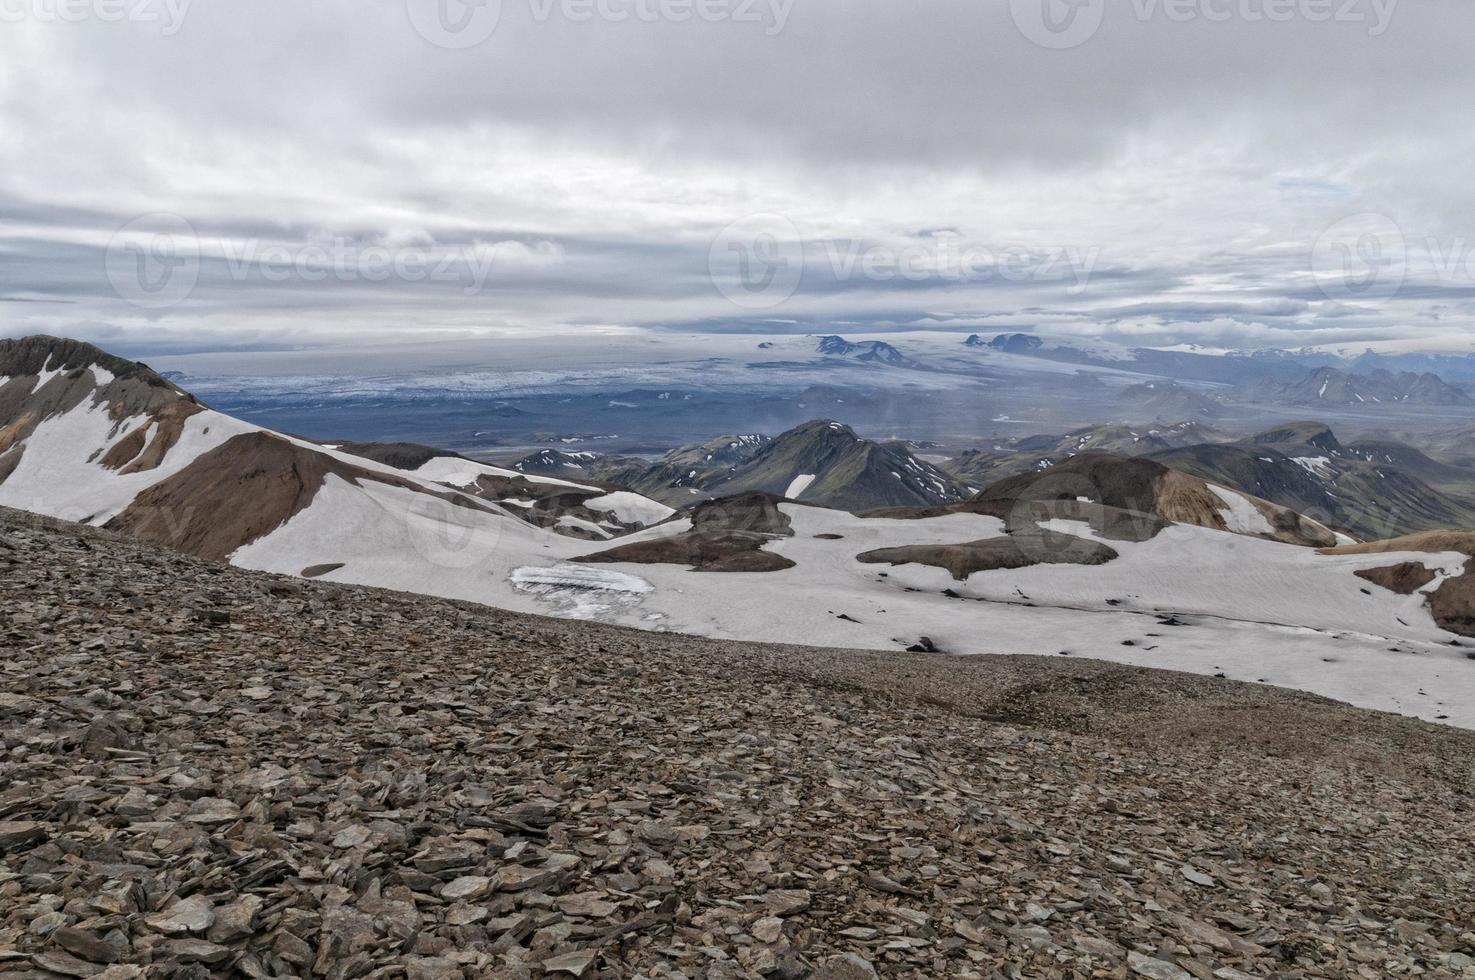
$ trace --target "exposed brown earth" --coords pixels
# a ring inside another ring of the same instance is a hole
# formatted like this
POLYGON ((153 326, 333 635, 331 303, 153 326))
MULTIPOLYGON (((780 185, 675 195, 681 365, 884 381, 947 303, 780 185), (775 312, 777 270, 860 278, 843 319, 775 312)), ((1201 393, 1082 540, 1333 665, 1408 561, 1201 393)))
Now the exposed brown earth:
POLYGON ((691 531, 650 541, 634 542, 575 559, 583 563, 674 564, 705 572, 770 572, 795 567, 794 562, 778 554, 763 550, 763 546, 772 540, 772 536, 740 531, 691 531))
POLYGON ((1410 595, 1427 585, 1435 579, 1436 573, 1420 562, 1403 562, 1395 565, 1369 569, 1361 569, 1353 572, 1359 577, 1397 594, 1410 595))
POLYGON ((585 506, 587 501, 607 495, 612 488, 581 489, 562 484, 534 480, 519 476, 506 477, 493 474, 481 474, 470 484, 457 489, 481 499, 493 502, 519 501, 530 502, 530 506, 504 505, 505 512, 533 525, 549 529, 566 536, 600 541, 642 528, 642 524, 624 524, 609 512, 592 510, 585 506), (581 526, 577 522, 586 522, 599 530, 581 526), (563 521, 573 517, 573 522, 563 521))
POLYGON ((1323 549, 1322 554, 1378 554, 1404 551, 1429 553, 1456 552, 1475 556, 1475 532, 1469 531, 1446 530, 1422 532, 1390 539, 1323 549))
POLYGON ((560 525, 561 517, 572 517, 597 525, 612 521, 612 516, 591 511, 583 506, 584 501, 603 495, 604 491, 594 492, 575 490, 566 486, 533 481, 520 477, 507 477, 485 474, 477 477, 474 483, 463 488, 466 492, 485 500, 496 502, 512 499, 531 501, 531 507, 508 505, 504 508, 508 513, 533 525, 550 529, 569 536, 603 541, 599 534, 578 526, 560 525))
POLYGON ((879 549, 857 555, 857 560, 867 563, 888 563, 894 565, 916 563, 944 568, 957 580, 964 581, 975 572, 1029 567, 1040 564, 1064 564, 1099 565, 1115 559, 1119 554, 1106 545, 1067 534, 1038 530, 1031 534, 1020 533, 962 544, 909 546, 879 549))
POLYGON ((332 444, 337 451, 354 455, 396 468, 414 471, 433 459, 447 457, 460 458, 460 454, 418 444, 401 442, 387 443, 342 442, 332 444))
POLYGON ((0 453, 0 483, 4 482, 14 471, 21 461, 25 449, 24 445, 12 446, 0 453))
POLYGON ((1378 554, 1396 552, 1452 552, 1473 556, 1465 563, 1461 574, 1445 580, 1426 600, 1432 615, 1440 627, 1463 636, 1475 637, 1475 532, 1461 531, 1432 531, 1381 541, 1322 550, 1323 554, 1378 554))
MULTIPOLYGON (((222 560, 241 547, 270 533, 310 504, 330 474, 351 482, 371 481, 429 494, 418 485, 383 473, 360 468, 264 431, 239 435, 208 452, 177 473, 144 490, 126 509, 108 522, 107 527, 147 542, 211 560, 222 560)), ((465 496, 448 492, 434 495, 463 507, 483 506, 465 496)))
MULTIPOLYGON (((4 426, 0 426, 0 454, 6 453, 28 434, 36 420, 35 415, 30 412, 17 412, 4 426)), ((0 393, 5 389, 0 388, 0 393)))
POLYGON ((203 410, 197 403, 180 399, 160 406, 148 421, 111 448, 103 460, 104 465, 120 470, 124 474, 146 471, 157 468, 181 437, 185 420, 203 410))
POLYGON ((695 531, 730 530, 785 537, 793 535, 791 519, 778 506, 784 499, 769 494, 749 493, 724 498, 704 503, 693 509, 689 516, 695 531))
POLYGON ((575 560, 586 563, 680 564, 702 572, 770 572, 795 567, 794 561, 763 548, 777 538, 793 536, 791 519, 777 507, 782 499, 769 494, 749 493, 702 503, 691 512, 692 530, 654 540, 629 543, 575 560))
POLYGON ((1475 976, 1475 910, 1469 865, 1475 736, 1286 691, 1087 661, 861 653, 726 643, 526 617, 461 603, 250 573, 146 548, 101 532, 0 512, 0 530, 0 977, 281 976, 452 978, 1015 978, 1475 976))
MULTIPOLYGON (((1201 479, 1147 459, 1103 453, 1082 453, 1039 473, 1028 473, 1002 480, 981 492, 977 499, 1002 504, 1012 501, 1072 501, 1082 498, 1101 505, 1130 512, 1152 515, 1167 521, 1227 531, 1225 502, 1201 479)), ((1335 535, 1328 529, 1292 511, 1246 494, 1248 502, 1265 517, 1274 531, 1265 537, 1291 544, 1324 547, 1335 544, 1335 535)))
POLYGON ((1097 534, 1110 540, 1136 542, 1149 540, 1172 524, 1158 515, 1074 499, 1031 500, 1027 499, 976 499, 956 504, 924 508, 888 508, 865 512, 860 517, 878 519, 921 520, 953 514, 966 513, 995 517, 1002 521, 1008 533, 1036 533, 1040 523, 1055 519, 1085 522, 1097 534))

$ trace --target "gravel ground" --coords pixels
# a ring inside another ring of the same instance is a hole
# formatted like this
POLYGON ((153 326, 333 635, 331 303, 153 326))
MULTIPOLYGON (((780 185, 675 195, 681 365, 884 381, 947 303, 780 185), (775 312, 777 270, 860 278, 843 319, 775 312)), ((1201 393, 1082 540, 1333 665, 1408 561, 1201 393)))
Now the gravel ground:
POLYGON ((1359 710, 1293 692, 1086 661, 860 653, 724 643, 528 617, 472 605, 256 574, 146 549, 106 534, 0 512, 0 977, 167 976, 813 978, 921 977, 1475 977, 1475 873, 1471 867, 1474 734, 1359 710))

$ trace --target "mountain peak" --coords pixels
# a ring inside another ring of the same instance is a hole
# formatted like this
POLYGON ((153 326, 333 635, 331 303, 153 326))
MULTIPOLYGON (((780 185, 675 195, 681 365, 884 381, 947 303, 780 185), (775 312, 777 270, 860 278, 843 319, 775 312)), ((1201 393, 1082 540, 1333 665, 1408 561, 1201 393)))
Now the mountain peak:
POLYGON ((143 363, 120 358, 84 341, 41 335, 33 335, 18 339, 0 340, 0 377, 39 376, 50 373, 65 373, 93 367, 101 368, 114 378, 139 380, 154 386, 178 389, 143 363))
POLYGON ((1249 442, 1259 445, 1304 446, 1336 455, 1343 453, 1343 447, 1330 428, 1324 423, 1316 421, 1298 421, 1284 424, 1251 437, 1249 442))
POLYGON ((851 427, 841 422, 830 419, 814 419, 800 424, 775 438, 775 441, 819 435, 832 437, 836 433, 850 440, 858 441, 859 437, 851 427))
POLYGON ((847 357, 861 362, 886 364, 894 366, 903 366, 910 362, 895 346, 883 341, 874 341, 852 342, 841 336, 835 335, 828 335, 820 338, 817 349, 819 353, 828 356, 847 357))
POLYGON ((988 342, 987 346, 991 349, 1013 354, 1031 354, 1043 348, 1044 342, 1040 337, 1022 333, 997 335, 993 340, 988 342))

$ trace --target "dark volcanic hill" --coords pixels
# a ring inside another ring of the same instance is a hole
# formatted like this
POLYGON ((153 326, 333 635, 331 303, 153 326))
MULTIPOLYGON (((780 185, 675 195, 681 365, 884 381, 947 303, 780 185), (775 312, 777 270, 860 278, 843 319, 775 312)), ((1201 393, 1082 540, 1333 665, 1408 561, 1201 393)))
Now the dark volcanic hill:
POLYGON ((964 499, 968 492, 940 469, 917 458, 903 443, 876 443, 859 437, 853 430, 839 422, 818 419, 781 434, 727 476, 704 485, 703 489, 717 497, 756 492, 803 500, 808 503, 845 510, 861 510, 879 507, 937 504, 964 499))
POLYGON ((1289 543, 1321 547, 1335 545, 1335 536, 1320 522, 1260 497, 1225 499, 1230 492, 1238 489, 1166 466, 1153 459, 1092 452, 1080 454, 1042 472, 1024 474, 1000 481, 984 490, 976 497, 979 502, 1046 501, 1084 502, 1126 512, 1143 514, 1169 521, 1265 537, 1289 543))
POLYGON ((772 440, 758 433, 717 437, 701 444, 676 448, 654 461, 644 457, 624 456, 602 456, 597 453, 544 450, 509 463, 512 468, 525 473, 591 481, 632 490, 673 507, 683 507, 709 497, 702 488, 725 478, 750 459, 772 440))
POLYGON ((1082 452, 1105 452, 1126 456, 1146 455, 1182 446, 1233 440, 1232 436, 1198 421, 1185 421, 1170 425, 1134 426, 1111 424, 1083 428, 1061 435, 1034 435, 999 443, 990 449, 966 451, 948 460, 942 467, 961 482, 980 489, 1005 478, 1022 474, 1043 472, 1082 452))
POLYGON ((1376 539, 1435 529, 1475 527, 1475 504, 1465 497, 1436 488, 1398 462, 1411 459, 1386 447, 1382 453, 1345 447, 1328 427, 1318 422, 1299 422, 1278 427, 1239 443, 1186 447, 1153 454, 1154 460, 1203 478, 1278 503, 1359 538, 1376 539))
POLYGON ((965 499, 971 492, 951 476, 917 457, 905 443, 866 441, 840 422, 818 419, 773 437, 758 435, 726 435, 695 446, 677 448, 654 462, 630 457, 589 457, 543 452, 511 464, 519 470, 569 478, 573 470, 557 468, 566 456, 590 479, 629 489, 674 507, 686 507, 707 499, 753 493, 793 497, 815 505, 848 510, 936 504, 965 499))
POLYGON ((1209 418, 1225 415, 1225 408, 1220 402, 1201 391, 1170 381, 1150 381, 1128 387, 1122 390, 1117 403, 1126 411, 1133 413, 1131 417, 1151 418, 1159 420, 1209 418))
POLYGON ((565 479, 591 478, 594 467, 602 458, 599 454, 587 451, 573 452, 551 449, 546 449, 506 463, 511 468, 527 474, 549 476, 565 479))

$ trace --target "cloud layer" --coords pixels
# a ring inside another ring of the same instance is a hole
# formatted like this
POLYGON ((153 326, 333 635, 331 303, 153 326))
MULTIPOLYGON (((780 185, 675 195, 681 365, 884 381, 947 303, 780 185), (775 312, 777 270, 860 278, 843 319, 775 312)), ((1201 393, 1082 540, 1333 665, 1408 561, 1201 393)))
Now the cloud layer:
POLYGON ((729 331, 999 327, 1229 346, 1394 343, 1465 349, 1475 295, 1468 106, 1475 68, 1467 52, 1475 8, 1458 0, 1129 0, 1072 7, 1064 0, 904 5, 873 0, 510 0, 327 0, 317 3, 190 4, 185 0, 6 0, 0 58, 0 331, 70 333, 126 346, 222 347, 410 337, 674 327, 729 331))

